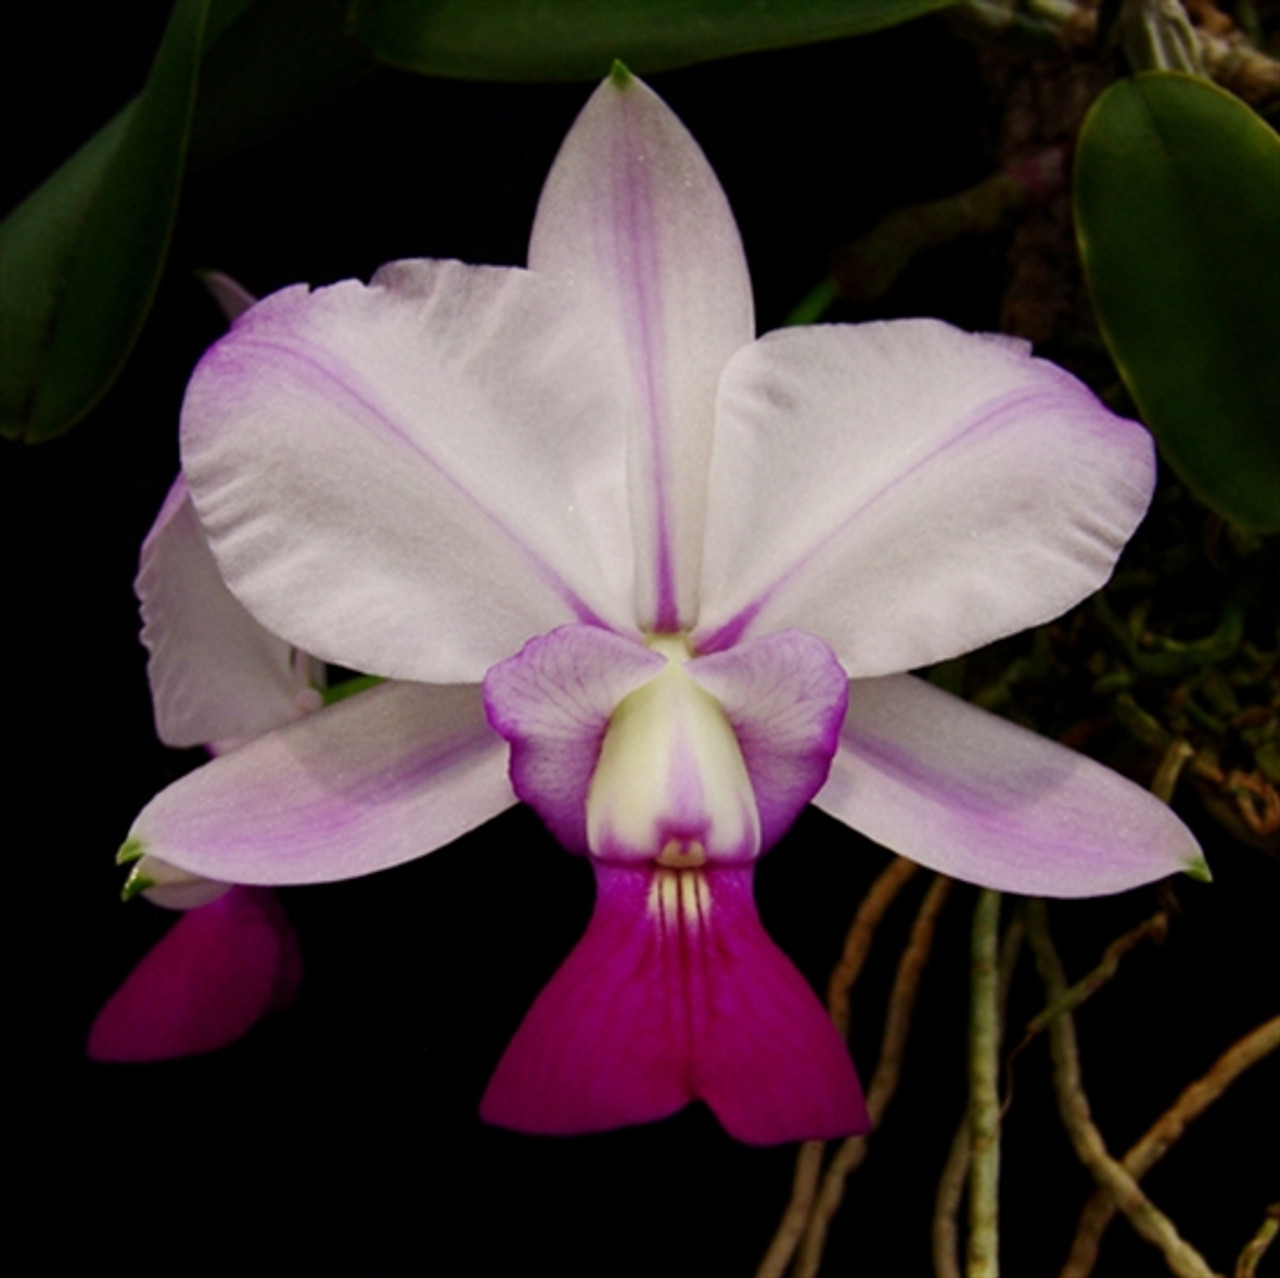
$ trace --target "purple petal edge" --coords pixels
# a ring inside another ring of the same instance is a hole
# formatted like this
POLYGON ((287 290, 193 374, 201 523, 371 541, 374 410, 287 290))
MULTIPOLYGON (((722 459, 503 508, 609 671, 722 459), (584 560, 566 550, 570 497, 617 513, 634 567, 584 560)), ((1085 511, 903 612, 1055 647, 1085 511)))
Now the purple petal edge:
POLYGON ((666 659, 639 644, 597 627, 569 625, 530 640, 515 656, 491 668, 484 681, 485 710, 492 728, 511 744, 510 779, 516 795, 537 811, 562 846, 573 852, 587 852, 586 799, 609 720, 621 699, 661 671, 666 659))
POLYGON ((719 702, 735 732, 747 768, 760 817, 762 852, 778 841, 826 782, 845 718, 848 696, 848 679, 831 650, 816 637, 794 629, 751 640, 727 651, 697 658, 687 665, 688 674, 719 702))
POLYGON ((849 709, 828 782, 814 804, 885 846, 938 872, 1001 891, 1056 897, 1087 897, 1123 891, 1181 871, 1206 879, 1208 872, 1196 840, 1174 813, 1152 794, 1099 763, 906 675, 851 682, 849 709))

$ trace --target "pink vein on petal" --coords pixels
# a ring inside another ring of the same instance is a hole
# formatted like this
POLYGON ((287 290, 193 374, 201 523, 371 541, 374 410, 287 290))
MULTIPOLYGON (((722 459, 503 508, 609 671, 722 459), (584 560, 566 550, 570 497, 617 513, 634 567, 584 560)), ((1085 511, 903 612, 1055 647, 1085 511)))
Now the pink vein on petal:
POLYGON ((326 365, 320 357, 297 348, 260 340, 242 339, 237 350, 267 352, 303 366, 316 376, 312 379, 331 383, 338 393, 359 406, 367 420, 378 426, 410 450, 456 492, 476 509, 531 561, 538 576, 574 613, 581 622, 612 630, 611 626, 598 615, 545 559, 539 554, 498 514, 455 476, 400 425, 385 414, 350 381, 345 379, 326 365))
POLYGON ((652 628, 673 633, 680 628, 673 550, 671 496, 666 479, 669 462, 667 433, 671 424, 664 419, 663 398, 659 389, 665 377, 657 234, 650 190, 633 155, 633 145, 622 150, 628 159, 617 172, 612 193, 611 210, 614 226, 620 228, 619 248, 630 250, 620 265, 620 297, 631 300, 624 313, 628 330, 622 335, 628 353, 636 352, 632 365, 639 381, 646 420, 641 446, 648 445, 647 476, 652 486, 656 574, 656 614, 652 628))
POLYGON ((998 431, 1016 422, 1024 415, 1060 403, 1060 397, 1042 389, 1012 393, 982 407, 971 419, 858 505, 816 542, 798 554, 791 565, 762 590, 758 597, 706 637, 696 636, 697 649, 704 654, 721 651, 737 644, 758 616, 787 584, 802 574, 806 566, 875 506, 914 475, 942 459, 954 449, 985 433, 998 431))

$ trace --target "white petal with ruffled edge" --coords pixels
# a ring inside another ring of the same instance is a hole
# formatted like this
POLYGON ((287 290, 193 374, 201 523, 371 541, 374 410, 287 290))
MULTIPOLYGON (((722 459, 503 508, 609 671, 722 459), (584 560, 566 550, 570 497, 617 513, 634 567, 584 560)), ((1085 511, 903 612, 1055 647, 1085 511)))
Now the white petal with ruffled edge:
POLYGON ((830 645, 852 677, 897 673, 952 656, 1057 616, 1106 581, 1118 554, 1146 510, 1154 482, 1153 444, 1143 427, 1112 415, 1085 386, 1011 339, 966 334, 935 320, 794 329, 769 335, 735 357, 725 372, 712 468, 702 617, 692 639, 702 651, 728 647, 746 635, 793 627, 814 633, 830 645))
POLYGON ((235 598, 223 583, 182 479, 177 478, 142 548, 136 587, 144 623, 141 637, 149 652, 148 672, 158 735, 168 746, 196 746, 221 739, 254 737, 297 718, 319 704, 319 694, 308 688, 308 666, 297 662, 291 645, 264 630, 235 598))
POLYGON ((815 805, 902 856, 950 876, 997 890, 1055 897, 1095 896, 1121 891, 1182 871, 1208 877, 1201 851, 1185 825, 1152 794, 1086 757, 957 699, 912 676, 852 681, 845 725, 827 784, 814 800, 815 805))
POLYGON ((516 655, 492 667, 484 681, 485 708, 493 728, 511 744, 510 782, 519 798, 535 809, 563 848, 580 853, 587 853, 587 797, 609 722, 620 701, 663 670, 664 658, 645 647, 594 627, 567 626, 530 640, 516 655))
POLYGON ((722 189, 700 149, 673 112, 646 86, 620 70, 596 90, 565 140, 543 190, 530 244, 529 268, 569 280, 588 307, 594 325, 614 342, 615 395, 629 422, 628 476, 636 549, 636 618, 643 631, 677 632, 696 620, 707 472, 714 422, 716 386, 730 355, 755 337, 750 281, 738 231, 722 189))
POLYGON ((485 721, 479 687, 388 684, 367 691, 261 738, 198 769, 161 792, 138 816, 125 845, 126 851, 148 854, 203 877, 245 884, 300 884, 356 877, 411 860, 453 840, 516 802, 506 776, 506 746, 485 721))
POLYGON ((800 631, 786 631, 750 640, 730 650, 694 659, 687 666, 688 675, 718 701, 733 729, 746 766, 759 815, 762 851, 780 839, 826 781, 847 704, 847 678, 831 651, 819 640, 800 631))
POLYGON ((633 629, 631 544, 624 503, 625 429, 616 407, 613 369, 565 287, 519 270, 416 260, 384 266, 368 287, 353 280, 314 292, 293 287, 257 303, 203 358, 188 389, 182 417, 183 468, 216 559, 229 586, 267 628, 323 659, 381 675, 424 682, 472 682, 531 635, 574 620, 633 629))

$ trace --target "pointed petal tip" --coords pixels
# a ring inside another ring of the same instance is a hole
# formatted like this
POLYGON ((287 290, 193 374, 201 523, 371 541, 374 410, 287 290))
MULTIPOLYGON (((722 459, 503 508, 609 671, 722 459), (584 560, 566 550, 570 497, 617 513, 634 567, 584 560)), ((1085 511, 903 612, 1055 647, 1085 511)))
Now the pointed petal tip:
POLYGON ((115 855, 115 865, 120 866, 129 865, 141 859, 146 853, 145 844, 139 839, 130 835, 115 855))
POLYGON ((152 889, 155 885, 155 880, 146 874, 141 872, 139 866, 135 863, 121 890, 121 901, 126 903, 152 889))
POLYGON ((235 320, 255 303, 257 299, 235 280, 221 271, 205 269, 196 271, 197 277, 209 292, 222 311, 229 323, 235 320))
POLYGON ((608 82, 614 89, 625 90, 638 82, 628 68, 620 59, 614 59, 608 78, 608 82))
POLYGON ((1178 816, 1151 792, 1093 760, 950 695, 911 675, 851 681, 849 710, 828 783, 815 799, 816 805, 881 844, 918 863, 961 880, 1005 892, 1059 898, 1093 897, 1126 891, 1182 871, 1202 880, 1208 873, 1200 846, 1178 816))
POLYGON ((1188 876, 1200 882, 1209 883, 1213 882, 1213 876, 1206 860, 1202 855, 1198 855, 1186 863, 1184 871, 1188 876))

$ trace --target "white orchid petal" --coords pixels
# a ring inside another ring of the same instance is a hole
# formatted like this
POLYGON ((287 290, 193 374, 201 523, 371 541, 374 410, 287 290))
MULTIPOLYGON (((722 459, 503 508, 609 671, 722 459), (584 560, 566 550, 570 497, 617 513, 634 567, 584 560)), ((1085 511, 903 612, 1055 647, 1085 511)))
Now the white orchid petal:
POLYGON ((631 550, 624 506, 624 432, 613 400, 614 386, 598 342, 561 286, 523 271, 419 260, 385 266, 367 287, 353 280, 311 293, 298 286, 261 301, 205 356, 189 387, 182 422, 184 470, 209 540, 228 584, 265 626, 318 657, 372 673, 427 682, 472 682, 531 635, 573 619, 631 628, 631 550))
POLYGON ((153 856, 198 876, 242 884, 298 884, 355 877, 411 860, 453 840, 516 802, 506 777, 506 746, 485 721, 479 686, 386 684, 341 702, 216 759, 162 791, 138 816, 125 846, 127 851, 153 856))
POLYGON ((1206 878, 1203 856, 1190 832, 1167 807, 1148 792, 1092 760, 949 695, 910 675, 852 681, 847 718, 828 782, 814 804, 899 854, 953 877, 1004 891, 1059 897, 1093 896, 1120 891, 1182 871, 1206 878))
POLYGON ((1074 377, 1030 355, 1024 343, 967 334, 934 320, 794 329, 769 335, 734 358, 724 376, 711 481, 702 618, 693 640, 703 651, 729 646, 745 635, 795 626, 827 641, 852 677, 895 673, 944 659, 1057 616, 1106 581, 1119 552, 1146 510, 1154 481, 1154 451, 1145 429, 1112 415, 1074 377))
POLYGON ((218 899, 231 889, 231 885, 193 875, 153 856, 145 855, 132 864, 124 895, 128 897, 139 891, 150 903, 165 909, 182 912, 199 908, 218 899))
POLYGON ((630 419, 629 477, 637 559, 636 601, 638 625, 646 631, 676 632, 696 620, 708 459, 711 448, 717 382, 730 355, 755 337, 750 283, 739 235, 722 189, 699 147, 666 105, 644 85, 621 72, 598 88, 566 138, 544 188, 530 244, 530 269, 568 279, 583 298, 601 332, 615 343, 616 397, 630 419))
POLYGON ((231 594, 221 578, 181 476, 173 486, 142 548, 135 590, 141 603, 143 622, 142 639, 149 652, 148 669, 158 736, 171 746, 194 746, 221 739, 253 737, 298 718, 304 711, 298 695, 305 690, 306 669, 296 661, 291 645, 266 631, 231 594))

